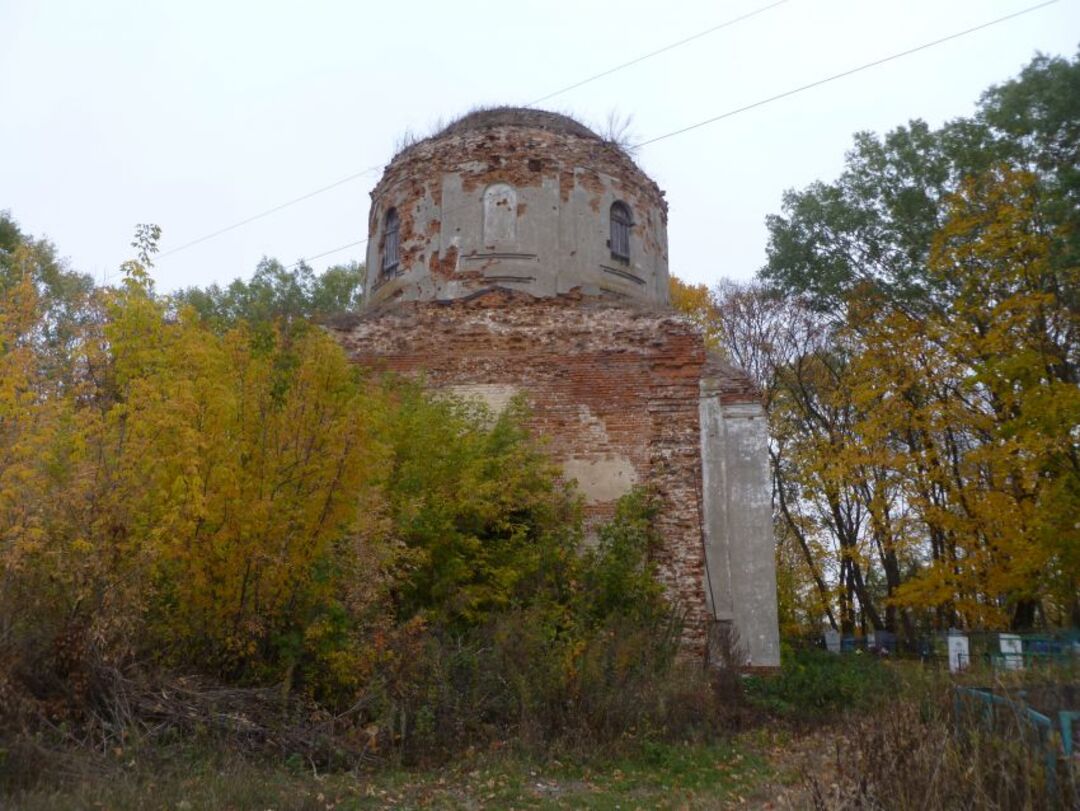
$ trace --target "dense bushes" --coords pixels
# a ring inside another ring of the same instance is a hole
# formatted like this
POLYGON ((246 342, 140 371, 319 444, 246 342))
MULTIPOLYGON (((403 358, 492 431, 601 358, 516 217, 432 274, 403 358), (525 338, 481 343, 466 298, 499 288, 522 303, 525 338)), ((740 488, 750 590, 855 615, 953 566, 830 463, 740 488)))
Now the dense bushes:
POLYGON ((42 734, 54 744, 93 741, 98 749, 210 733, 328 763, 346 763, 389 750, 409 759, 514 736, 528 745, 708 731, 710 695, 700 668, 676 663, 680 623, 651 570, 653 500, 641 491, 623 500, 613 521, 586 534, 577 497, 526 429, 523 403, 494 416, 478 405, 427 394, 416 382, 365 379, 324 332, 294 319, 282 330, 271 322, 211 321, 156 295, 142 265, 129 262, 121 289, 82 290, 65 311, 80 312, 64 344, 42 340, 57 312, 44 292, 39 259, 23 248, 4 255, 0 341, 0 709, 8 736, 42 734))
POLYGON ((640 491, 622 500, 614 520, 600 529, 594 547, 583 555, 554 543, 510 608, 489 613, 486 619, 469 627, 435 624, 426 632, 414 634, 406 656, 385 672, 372 713, 395 730, 394 743, 412 753, 432 753, 461 747, 463 743, 513 739, 521 746, 607 742, 625 735, 706 735, 717 730, 720 720, 706 675, 697 661, 677 661, 681 627, 677 614, 666 604, 648 566, 648 550, 655 540, 646 520, 653 505, 640 491))
POLYGON ((873 706, 894 693, 898 685, 895 672, 873 656, 859 654, 840 656, 816 649, 797 649, 784 645, 782 652, 782 666, 779 674, 768 678, 752 678, 747 681, 746 692, 752 701, 763 708, 782 715, 799 719, 821 719, 851 709, 865 709, 873 706))

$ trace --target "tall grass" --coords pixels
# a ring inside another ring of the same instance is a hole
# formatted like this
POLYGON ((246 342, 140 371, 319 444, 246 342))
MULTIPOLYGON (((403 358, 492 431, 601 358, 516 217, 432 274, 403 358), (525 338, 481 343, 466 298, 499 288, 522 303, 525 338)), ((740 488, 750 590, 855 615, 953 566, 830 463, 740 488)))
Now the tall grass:
POLYGON ((979 706, 970 707, 956 701, 955 686, 965 683, 987 684, 1018 699, 1036 686, 1053 692, 1075 682, 1075 674, 1068 670, 1043 670, 1029 674, 973 673, 960 680, 914 667, 898 669, 898 690, 892 699, 870 714, 847 717, 837 738, 836 760, 838 776, 828 784, 816 774, 805 775, 815 810, 884 809, 899 811, 953 811, 959 809, 984 809, 988 811, 1030 811, 1078 807, 1078 764, 1054 757, 1054 774, 1047 773, 1046 746, 1056 747, 1056 741, 1043 742, 1022 714, 999 707, 992 715, 979 706))

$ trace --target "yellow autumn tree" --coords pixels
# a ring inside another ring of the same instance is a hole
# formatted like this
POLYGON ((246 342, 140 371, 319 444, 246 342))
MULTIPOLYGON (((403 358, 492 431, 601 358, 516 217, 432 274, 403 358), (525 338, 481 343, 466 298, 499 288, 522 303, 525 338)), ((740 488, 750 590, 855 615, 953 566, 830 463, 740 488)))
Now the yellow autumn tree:
POLYGON ((703 284, 694 285, 683 281, 672 274, 669 278, 669 295, 672 307, 687 318, 702 331, 706 338, 708 348, 716 349, 721 346, 717 332, 717 323, 714 300, 708 287, 703 284))
POLYGON ((841 312, 821 312, 794 296, 782 297, 762 286, 721 284, 712 292, 673 282, 672 301, 698 322, 707 322, 726 353, 756 376, 765 394, 769 419, 785 607, 815 628, 823 619, 850 633, 858 627, 895 629, 913 639, 918 626, 1029 627, 1036 622, 1061 625, 1080 617, 1080 532, 1074 516, 1080 513, 1080 305, 1080 276, 1068 248, 1072 235, 1048 224, 1043 181, 1028 172, 1002 165, 962 182, 943 208, 943 226, 935 236, 924 276, 933 296, 909 297, 868 277, 858 284, 841 312))
POLYGON ((429 624, 464 631, 545 591, 551 570, 569 582, 575 564, 581 517, 572 492, 526 429, 522 403, 496 417, 481 407, 426 393, 417 382, 366 379, 325 331, 298 321, 281 330, 272 322, 212 328, 193 310, 156 295, 144 265, 130 262, 121 287, 97 292, 68 351, 42 339, 47 313, 29 272, 0 289, 0 607, 0 679, 17 669, 63 685, 92 682, 88 674, 141 662, 205 673, 234 682, 298 685, 331 701, 349 701, 378 664, 395 655, 386 642, 401 628, 411 633, 429 624))
POLYGON ((191 312, 170 313, 166 301, 154 296, 143 267, 131 263, 123 288, 99 294, 100 317, 80 338, 71 358, 78 377, 61 381, 41 372, 46 362, 37 339, 43 317, 29 274, 3 294, 0 321, 0 573, 3 584, 3 643, 19 640, 29 657, 61 644, 66 660, 117 663, 149 650, 168 662, 200 662, 200 668, 240 678, 286 677, 300 658, 319 659, 327 681, 346 684, 361 676, 356 661, 363 649, 350 638, 377 590, 381 572, 361 543, 367 482, 374 481, 385 451, 369 427, 382 418, 388 394, 363 382, 331 338, 315 328, 294 330, 289 341, 255 339, 243 326, 220 335, 202 326, 191 312))
POLYGON ((1067 298, 1080 281, 1076 268, 1056 263, 1055 234, 1040 226, 1037 202, 1038 184, 1032 175, 1002 167, 965 183, 950 202, 947 222, 935 240, 931 261, 932 278, 952 294, 947 307, 920 313, 893 307, 883 318, 870 297, 854 308, 851 321, 865 347, 856 360, 856 400, 863 415, 841 460, 848 475, 857 476, 869 465, 881 465, 901 482, 903 503, 911 507, 930 544, 922 566, 895 595, 896 605, 946 610, 941 619, 980 627, 1029 626, 1036 606, 1062 622, 1075 605, 1080 575, 1080 536, 1068 517, 1080 513, 1075 427, 1080 421, 1080 394, 1075 377, 1080 320, 1067 298))
POLYGON ((20 557, 34 544, 34 537, 40 529, 32 509, 33 499, 27 496, 26 490, 35 486, 38 478, 34 458, 37 450, 33 445, 34 431, 31 426, 38 416, 38 407, 43 399, 37 358, 32 339, 33 330, 37 317, 37 296, 29 274, 23 274, 6 293, 0 313, 0 523, 9 530, 1 540, 5 566, 16 566, 20 557))
POLYGON ((0 284, 0 642, 12 656, 8 643, 23 642, 31 648, 51 640, 56 626, 73 607, 73 596, 64 577, 69 543, 54 544, 55 511, 59 489, 80 479, 68 466, 69 459, 80 457, 80 445, 75 424, 74 402, 81 392, 74 384, 48 374, 52 365, 42 326, 47 313, 37 290, 35 255, 29 245, 21 245, 13 251, 5 284, 0 284))
POLYGON ((110 350, 116 401, 103 419, 101 452, 110 482, 110 521, 125 528, 127 551, 150 550, 154 591, 146 631, 169 643, 164 647, 179 659, 207 658, 224 671, 246 671, 256 662, 289 668, 310 645, 318 645, 346 593, 339 590, 344 575, 372 584, 377 574, 354 571, 358 560, 356 539, 364 485, 379 467, 383 453, 370 428, 383 406, 379 392, 363 384, 336 344, 319 329, 299 330, 286 344, 279 335, 268 349, 242 326, 219 336, 202 326, 190 310, 168 319, 164 306, 136 282, 114 300, 105 334, 110 350))

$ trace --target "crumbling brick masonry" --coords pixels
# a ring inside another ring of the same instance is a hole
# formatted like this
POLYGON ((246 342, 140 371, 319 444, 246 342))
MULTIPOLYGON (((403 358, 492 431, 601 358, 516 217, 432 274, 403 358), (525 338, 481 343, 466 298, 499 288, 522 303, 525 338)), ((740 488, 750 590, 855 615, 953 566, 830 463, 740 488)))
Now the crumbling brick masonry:
POLYGON ((686 645, 700 653, 717 627, 736 630, 750 667, 774 667, 779 663, 770 489, 764 416, 759 397, 746 375, 707 353, 701 333, 667 307, 666 205, 661 191, 622 152, 573 120, 542 111, 502 109, 472 114, 394 158, 373 194, 368 263, 370 280, 364 312, 330 326, 356 363, 378 370, 422 376, 434 388, 484 400, 496 410, 519 393, 530 403, 533 426, 582 493, 591 519, 610 517, 618 498, 639 483, 650 486, 663 500, 658 525, 664 544, 656 563, 669 593, 686 615, 686 645))

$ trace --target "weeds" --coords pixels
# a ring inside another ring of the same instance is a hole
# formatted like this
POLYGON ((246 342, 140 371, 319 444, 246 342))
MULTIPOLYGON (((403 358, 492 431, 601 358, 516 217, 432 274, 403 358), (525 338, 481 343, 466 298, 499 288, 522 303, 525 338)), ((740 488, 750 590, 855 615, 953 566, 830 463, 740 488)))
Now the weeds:
POLYGON ((506 596, 505 607, 463 615, 460 601, 445 605, 436 598, 448 589, 420 592, 403 575, 397 582, 396 605, 408 608, 398 622, 375 627, 356 689, 347 698, 344 689, 329 691, 287 669, 279 682, 228 681, 218 672, 199 673, 197 661, 184 662, 192 675, 175 675, 150 661, 114 666, 83 646, 76 660, 43 691, 30 670, 0 690, 22 700, 0 704, 0 746, 7 751, 0 763, 0 791, 27 790, 44 780, 53 784, 79 782, 87 773, 116 773, 119 757, 153 758, 177 746, 235 750, 242 758, 294 764, 317 772, 450 762, 464 751, 507 749, 533 757, 552 752, 615 752, 642 742, 715 741, 739 718, 733 679, 713 679, 699 661, 680 659, 681 622, 653 575, 650 554, 658 542, 650 520, 656 507, 648 494, 636 492, 622 501, 612 522, 598 528, 596 544, 583 553, 573 546, 574 535, 543 545, 545 555, 532 560, 534 545, 519 543, 524 562, 513 570, 528 573, 506 596), (79 689, 67 689, 75 673, 79 689))
POLYGON ((821 721, 848 710, 865 710, 896 694, 897 680, 894 670, 872 656, 859 655, 842 657, 818 650, 796 650, 785 646, 782 655, 782 669, 777 676, 765 678, 755 677, 747 680, 746 691, 751 701, 759 707, 782 717, 799 721, 821 721))
MULTIPOLYGON (((805 775, 815 810, 892 809, 899 811, 930 811, 964 809, 1012 811, 1076 807, 1078 801, 1076 764, 1058 762, 1054 775, 1047 775, 1044 744, 1033 738, 1031 725, 1016 713, 1005 711, 991 715, 981 712, 957 714, 953 679, 913 669, 897 677, 900 690, 895 699, 867 716, 847 718, 836 738, 836 780, 829 786, 815 774, 805 775)), ((998 689, 1013 689, 1029 675, 998 676, 998 689)), ((1036 678, 1067 680, 1070 674, 1042 672, 1036 678)))
POLYGON ((98 807, 114 809, 226 809, 273 808, 279 811, 396 808, 594 808, 712 808, 729 798, 736 803, 766 771, 765 761, 754 753, 734 745, 716 746, 654 743, 621 753, 537 759, 506 752, 465 753, 450 766, 434 770, 385 768, 374 771, 324 774, 263 761, 254 761, 211 751, 176 751, 171 761, 144 764, 104 779, 90 777, 65 786, 42 787, 11 796, 11 803, 23 811, 60 811, 98 807))

